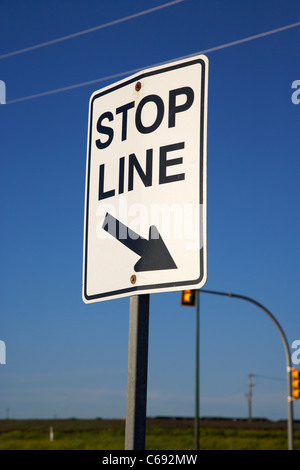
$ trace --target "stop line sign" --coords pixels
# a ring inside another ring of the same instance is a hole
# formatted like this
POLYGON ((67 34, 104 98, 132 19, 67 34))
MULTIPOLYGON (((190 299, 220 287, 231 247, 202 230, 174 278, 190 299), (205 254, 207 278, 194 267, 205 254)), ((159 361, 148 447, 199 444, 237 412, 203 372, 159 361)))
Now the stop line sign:
POLYGON ((90 99, 86 177, 83 277, 83 300, 87 303, 138 294, 182 290, 189 287, 200 288, 206 281, 206 155, 208 60, 204 55, 148 69, 93 93, 90 99))

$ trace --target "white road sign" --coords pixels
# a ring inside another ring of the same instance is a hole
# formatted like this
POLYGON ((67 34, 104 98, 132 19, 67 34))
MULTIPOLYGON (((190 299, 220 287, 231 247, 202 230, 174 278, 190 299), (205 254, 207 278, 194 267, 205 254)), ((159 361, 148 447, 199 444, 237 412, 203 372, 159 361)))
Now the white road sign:
POLYGON ((148 69, 93 93, 90 100, 87 154, 83 270, 83 300, 87 303, 138 294, 200 288, 206 283, 206 158, 208 63, 207 57, 201 55, 148 69))

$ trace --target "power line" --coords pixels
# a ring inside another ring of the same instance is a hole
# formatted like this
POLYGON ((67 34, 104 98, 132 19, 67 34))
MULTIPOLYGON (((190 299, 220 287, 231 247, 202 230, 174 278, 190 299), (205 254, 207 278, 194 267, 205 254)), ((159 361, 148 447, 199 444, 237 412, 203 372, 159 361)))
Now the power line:
POLYGON ((48 91, 20 98, 19 98, 12 100, 6 101, 6 104, 10 104, 14 103, 28 100, 36 98, 65 91, 85 86, 93 84, 99 82, 111 79, 117 78, 123 76, 127 74, 132 74, 139 71, 143 69, 145 67, 141 68, 140 68, 125 72, 123 72, 108 76, 80 83, 48 91))
POLYGON ((0 56, 0 60, 6 58, 16 55, 24 53, 41 48, 57 43, 96 31, 102 29, 136 18, 140 17, 159 10, 168 7, 169 7, 186 0, 173 0, 173 1, 141 12, 137 13, 103 24, 81 31, 52 40, 48 41, 32 46, 18 50, 7 53, 0 56))
POLYGON ((285 379, 276 377, 264 376, 263 375, 251 374, 254 378, 255 377, 271 380, 281 381, 285 381, 285 379))
MULTIPOLYGON (((270 35, 289 29, 299 26, 300 26, 300 22, 298 22, 278 28, 261 33, 251 36, 235 41, 231 42, 218 46, 207 49, 200 52, 197 54, 211 52, 229 47, 243 43, 257 39, 263 37, 270 35)), ((196 54, 192 54, 181 58, 187 58, 192 56, 196 54)))
POLYGON ((73 89, 111 79, 117 78, 135 73, 149 67, 157 66, 168 63, 174 60, 180 60, 204 53, 212 52, 247 42, 263 37, 278 33, 286 30, 300 26, 300 22, 299 22, 288 25, 251 36, 235 41, 227 43, 207 49, 188 55, 178 58, 162 62, 156 64, 135 69, 96 79, 52 90, 16 99, 7 101, 6 104, 10 104, 32 99, 73 89))

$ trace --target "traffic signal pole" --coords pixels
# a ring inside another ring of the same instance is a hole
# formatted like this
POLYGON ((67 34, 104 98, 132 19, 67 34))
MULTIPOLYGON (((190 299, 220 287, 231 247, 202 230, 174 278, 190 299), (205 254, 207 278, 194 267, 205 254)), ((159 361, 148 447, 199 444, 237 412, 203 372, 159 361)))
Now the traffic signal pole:
POLYGON ((195 351, 196 355, 195 360, 195 405, 194 428, 194 446, 195 450, 199 450, 199 321, 200 299, 200 295, 199 290, 185 290, 181 292, 181 306, 196 307, 196 344, 195 351))
POLYGON ((229 297, 242 299, 252 303, 264 311, 273 322, 277 328, 279 332, 283 342, 285 353, 286 360, 287 380, 287 402, 288 408, 287 423, 288 445, 288 450, 294 450, 294 440, 293 417, 293 406, 292 393, 291 362, 290 353, 288 343, 284 332, 281 326, 272 313, 261 304, 253 299, 242 295, 221 292, 201 289, 201 293, 205 293, 219 295, 229 297))

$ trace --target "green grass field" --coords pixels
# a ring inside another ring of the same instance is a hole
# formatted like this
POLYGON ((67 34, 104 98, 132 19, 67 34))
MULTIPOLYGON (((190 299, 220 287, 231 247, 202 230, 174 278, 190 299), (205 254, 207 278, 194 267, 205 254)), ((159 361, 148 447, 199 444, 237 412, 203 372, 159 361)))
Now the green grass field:
MULTIPOLYGON (((200 430, 200 449, 203 450, 287 450, 287 435, 286 431, 278 430, 245 430, 221 429, 208 428, 200 430)), ((294 445, 295 450, 300 450, 300 433, 298 430, 295 434, 294 445)))
MULTIPOLYGON (((83 420, 71 419, 69 420, 0 420, 0 450, 123 450, 125 437, 125 420, 83 420), (50 442, 50 425, 54 428, 54 440, 50 442)), ((222 428, 210 427, 200 427, 200 450, 287 450, 287 434, 285 429, 259 429, 227 428, 223 424, 222 428)), ((147 419, 146 450, 194 450, 193 420, 175 420, 147 419)), ((295 434, 295 450, 300 450, 300 429, 296 429, 295 434)))

